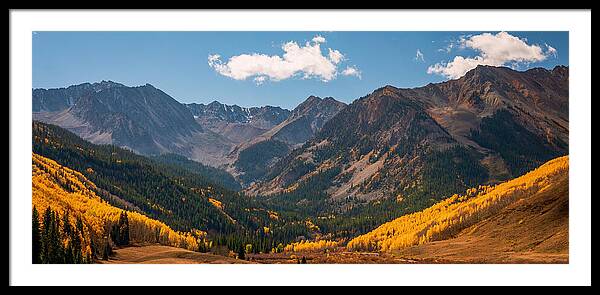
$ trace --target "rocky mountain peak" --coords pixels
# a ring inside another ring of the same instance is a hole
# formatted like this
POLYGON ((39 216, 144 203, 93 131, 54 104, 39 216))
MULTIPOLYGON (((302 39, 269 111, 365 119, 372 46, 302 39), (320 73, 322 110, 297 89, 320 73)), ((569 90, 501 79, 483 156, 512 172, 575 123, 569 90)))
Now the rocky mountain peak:
POLYGON ((559 66, 554 67, 552 71, 552 74, 560 78, 561 79, 568 79, 569 72, 569 68, 565 66, 561 65, 557 65, 559 66))
POLYGON ((345 103, 338 101, 331 97, 327 97, 324 99, 316 96, 310 95, 305 101, 300 104, 292 111, 291 118, 295 118, 307 115, 314 116, 320 113, 329 113, 333 112, 336 113, 346 105, 345 103))
POLYGON ((286 110, 279 107, 267 106, 246 108, 235 105, 226 105, 215 100, 206 105, 201 103, 194 103, 186 104, 187 107, 197 119, 221 120, 230 123, 250 123, 254 121, 263 121, 270 122, 274 126, 287 118, 289 114, 289 110, 286 110))
MULTIPOLYGON (((103 88, 103 89, 115 87, 125 87, 125 85, 109 80, 102 80, 101 82, 97 82, 90 85, 92 85, 96 87, 103 88)), ((87 84, 89 84, 88 82, 87 84)))

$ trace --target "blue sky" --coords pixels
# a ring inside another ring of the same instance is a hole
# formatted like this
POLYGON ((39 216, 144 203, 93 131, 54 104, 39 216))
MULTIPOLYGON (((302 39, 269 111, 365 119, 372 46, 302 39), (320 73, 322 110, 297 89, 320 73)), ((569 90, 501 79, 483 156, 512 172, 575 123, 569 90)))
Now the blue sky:
POLYGON ((557 65, 568 65, 568 32, 33 32, 33 88, 54 88, 89 82, 110 80, 132 86, 149 83, 162 90, 181 102, 209 103, 214 100, 242 106, 274 105, 292 109, 310 95, 329 96, 348 103, 387 84, 399 87, 415 87, 446 80, 457 76, 476 64, 504 65, 521 70, 533 67, 552 68, 557 65))

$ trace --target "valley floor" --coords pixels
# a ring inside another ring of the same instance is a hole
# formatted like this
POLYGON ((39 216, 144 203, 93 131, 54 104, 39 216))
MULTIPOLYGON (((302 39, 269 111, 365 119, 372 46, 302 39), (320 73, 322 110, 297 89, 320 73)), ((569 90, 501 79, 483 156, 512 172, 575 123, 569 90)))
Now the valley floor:
POLYGON ((299 259, 305 257, 307 264, 401 264, 420 263, 417 260, 407 259, 384 253, 356 252, 348 252, 341 248, 337 251, 328 253, 316 252, 281 253, 275 254, 259 254, 251 255, 251 261, 268 264, 297 264, 299 259))
POLYGON ((247 264, 251 263, 268 264, 297 264, 299 259, 305 257, 308 264, 466 264, 473 263, 496 264, 509 264, 518 263, 545 264, 568 263, 568 254, 564 253, 506 252, 499 252, 493 253, 481 247, 471 247, 463 242, 456 240, 439 241, 423 246, 409 248, 401 252, 387 253, 347 252, 342 250, 330 253, 316 253, 312 252, 300 253, 260 254, 248 255, 249 261, 236 259, 219 255, 195 252, 183 249, 159 245, 127 247, 115 250, 115 255, 111 256, 109 261, 98 261, 102 264, 247 264))
POLYGON ((387 264, 418 263, 421 261, 401 258, 387 253, 373 253, 347 252, 342 249, 328 254, 320 252, 261 254, 252 254, 248 255, 248 261, 236 259, 224 256, 206 253, 201 253, 174 247, 159 245, 144 245, 142 246, 133 246, 116 249, 114 249, 115 253, 110 257, 108 261, 98 261, 98 263, 105 264, 246 264, 250 263, 271 264, 297 264, 299 259, 305 257, 308 264, 387 264))
POLYGON ((100 260, 99 263, 106 264, 235 264, 252 263, 245 261, 223 256, 205 253, 201 253, 179 248, 160 245, 146 245, 142 246, 134 246, 115 249, 115 254, 110 257, 108 261, 104 261, 100 260))

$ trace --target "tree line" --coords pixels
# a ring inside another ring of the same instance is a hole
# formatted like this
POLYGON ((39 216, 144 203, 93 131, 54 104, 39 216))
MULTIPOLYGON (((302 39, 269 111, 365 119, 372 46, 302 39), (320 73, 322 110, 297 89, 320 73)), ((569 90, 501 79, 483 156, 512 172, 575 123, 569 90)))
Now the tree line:
POLYGON ((40 215, 35 205, 32 212, 32 263, 37 264, 72 264, 93 263, 93 251, 94 245, 90 244, 85 248, 85 239, 84 226, 81 218, 76 218, 76 225, 72 227, 68 211, 61 219, 60 215, 49 207, 40 215))

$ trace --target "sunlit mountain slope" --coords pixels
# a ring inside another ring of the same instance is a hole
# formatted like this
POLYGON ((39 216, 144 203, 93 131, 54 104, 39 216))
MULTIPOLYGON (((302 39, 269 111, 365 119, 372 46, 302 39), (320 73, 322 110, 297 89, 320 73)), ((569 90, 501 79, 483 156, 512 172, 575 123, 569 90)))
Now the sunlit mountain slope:
POLYGON ((438 257, 454 258, 478 252, 492 255, 496 252, 529 253, 547 253, 568 254, 568 183, 569 157, 565 156, 550 161, 536 169, 522 176, 493 187, 485 186, 468 190, 465 195, 455 195, 422 211, 403 216, 385 224, 366 234, 355 238, 348 243, 348 249, 360 251, 398 251, 405 255, 416 256, 425 258, 438 257))

